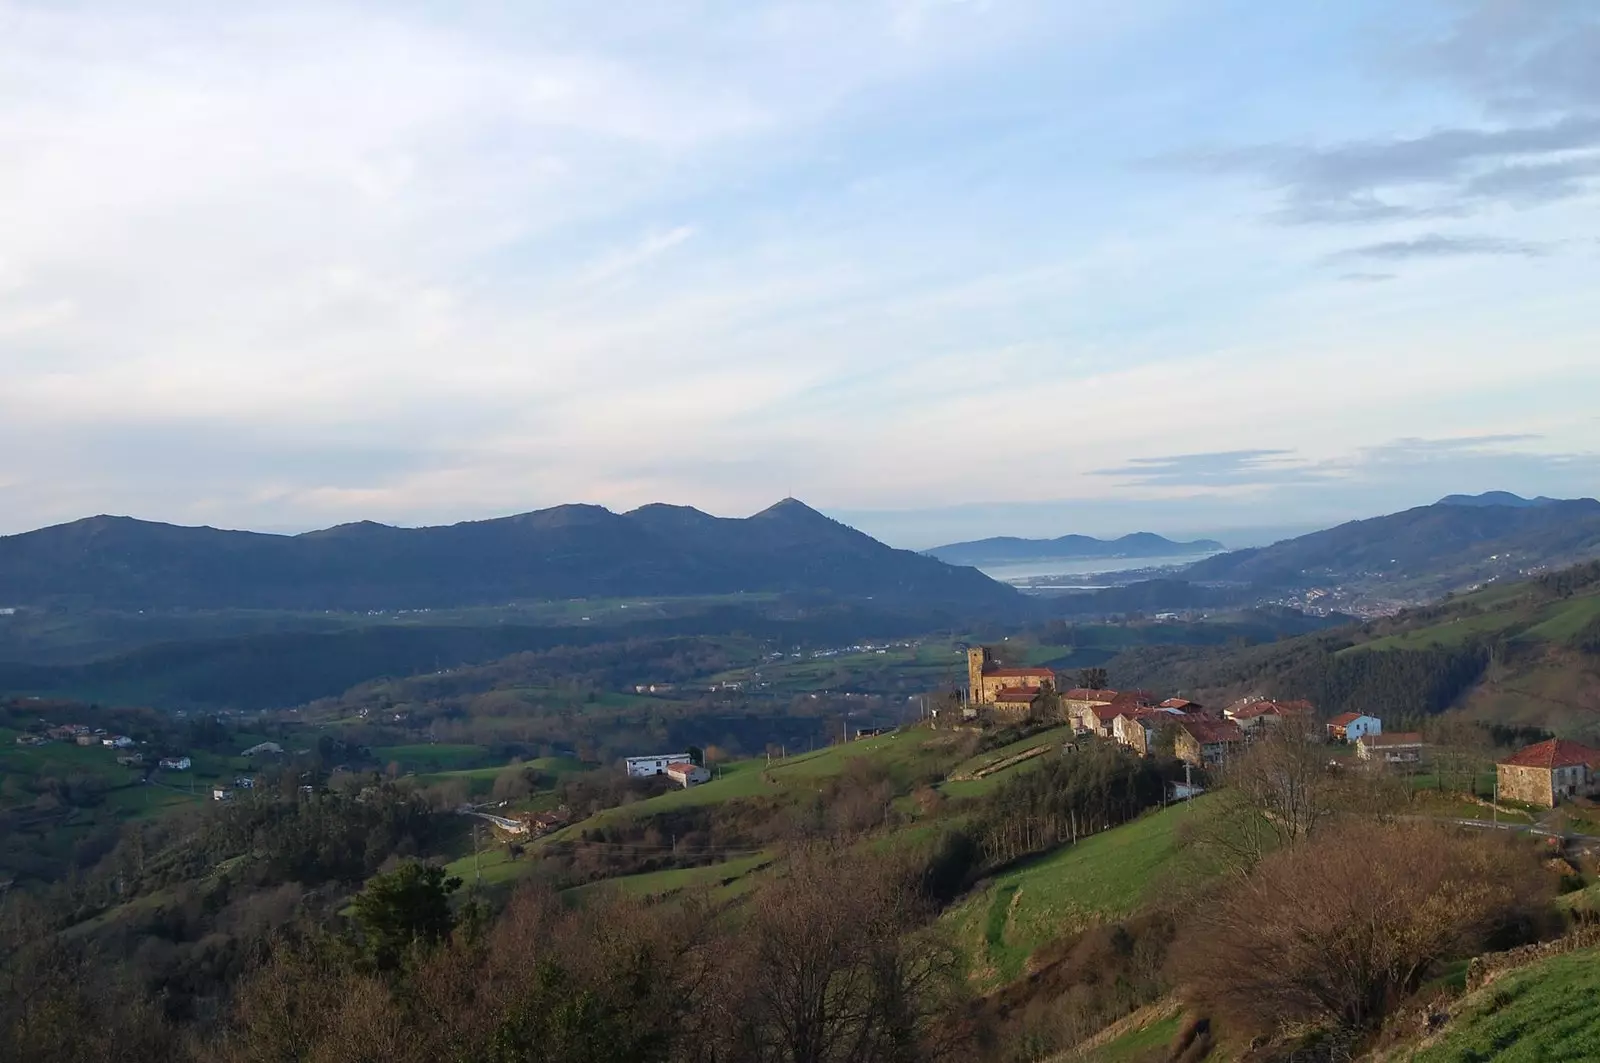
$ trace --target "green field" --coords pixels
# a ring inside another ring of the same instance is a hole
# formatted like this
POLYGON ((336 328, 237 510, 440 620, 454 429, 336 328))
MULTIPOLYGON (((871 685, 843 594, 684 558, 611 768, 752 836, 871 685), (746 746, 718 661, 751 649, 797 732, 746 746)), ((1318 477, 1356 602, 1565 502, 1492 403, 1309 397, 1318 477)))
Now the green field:
POLYGON ((1505 975, 1464 999, 1453 1011, 1453 1019, 1438 1038, 1412 1055, 1390 1055, 1391 1060, 1407 1059, 1420 1063, 1478 1063, 1492 1059, 1504 1063, 1543 1063, 1547 1061, 1600 1059, 1600 950, 1589 949, 1554 957, 1505 975))
POLYGON ((730 899, 751 887, 753 874, 768 867, 774 859, 770 853, 762 853, 697 867, 671 869, 614 878, 564 891, 563 897, 570 900, 579 900, 600 890, 614 888, 637 897, 658 897, 687 889, 711 887, 716 899, 730 899))
POLYGON ((429 744, 423 743, 373 748, 372 752, 374 757, 383 763, 397 762, 403 771, 428 772, 453 771, 484 766, 484 762, 490 759, 488 750, 484 746, 475 745, 429 744))
POLYGON ((1126 1033, 1080 1058, 1093 1063, 1164 1063, 1168 1057, 1168 1047, 1176 1037, 1182 1024, 1182 1015, 1174 1015, 1126 1033))
POLYGON ((1194 817, 1207 815, 1211 806, 1203 799, 1153 812, 1133 822, 1093 836, 1000 873, 942 917, 969 956, 971 974, 979 984, 996 985, 1019 977, 1035 950, 1061 936, 1107 920, 1128 916, 1153 897, 1164 877, 1181 871, 1179 828, 1194 817))

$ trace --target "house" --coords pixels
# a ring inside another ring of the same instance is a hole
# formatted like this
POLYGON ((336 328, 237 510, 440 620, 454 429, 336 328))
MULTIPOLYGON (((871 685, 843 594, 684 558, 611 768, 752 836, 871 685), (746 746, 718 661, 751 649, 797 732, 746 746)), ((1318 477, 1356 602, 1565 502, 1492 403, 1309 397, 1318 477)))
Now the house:
POLYGON ((175 758, 162 758, 159 762, 159 768, 166 770, 180 771, 189 770, 192 766, 191 758, 186 756, 175 758))
POLYGON ((15 744, 22 746, 40 746, 48 743, 49 739, 43 736, 26 734, 15 737, 15 744))
POLYGON ((642 778, 663 774, 671 764, 691 763, 693 758, 688 752, 632 757, 626 758, 626 772, 629 777, 642 778))
POLYGON ((100 740, 92 734, 80 734, 75 737, 75 741, 77 745, 86 747, 100 745, 100 740))
POLYGON ((230 789, 220 786, 213 787, 212 795, 214 801, 224 801, 231 800, 233 793, 230 789))
POLYGON ((1184 717, 1178 719, 1174 747, 1175 754, 1181 759, 1194 765, 1214 765, 1222 763, 1245 739, 1245 734, 1234 721, 1184 717))
POLYGON ((1355 742, 1359 759, 1394 764, 1413 764, 1421 762, 1424 746, 1422 734, 1414 732, 1364 735, 1355 742))
POLYGON ((685 789, 711 780, 711 773, 708 768, 689 762, 676 762, 671 764, 666 768, 665 775, 685 789))
POLYGON ((143 753, 137 752, 116 757, 116 762, 120 765, 132 767, 142 765, 144 761, 143 753))
POLYGON ((1314 728, 1314 710, 1310 703, 1305 701, 1282 702, 1257 697, 1244 699, 1229 706, 1223 710, 1223 718, 1234 722, 1248 735, 1254 737, 1262 733, 1264 728, 1277 726, 1286 720, 1300 721, 1308 730, 1314 728))
POLYGON ((1016 688, 1033 688, 1034 692, 1045 684, 1056 685, 1056 674, 1049 668, 1002 667, 994 661, 987 648, 974 647, 968 650, 969 703, 974 705, 995 704, 997 696, 1002 690, 1012 690, 1016 688))
POLYGON ((995 711, 1017 716, 1025 715, 1031 711, 1034 699, 1039 696, 1040 687, 1018 686, 1016 687, 1003 687, 994 692, 991 702, 995 711))
POLYGON ((1179 697, 1173 697, 1163 701, 1156 707, 1164 709, 1174 709, 1187 714, 1195 714, 1203 712, 1203 706, 1199 703, 1179 697))
POLYGON ((275 755, 282 755, 284 751, 283 747, 277 743, 266 741, 251 747, 242 752, 240 756, 249 757, 266 754, 275 755))
POLYGON ((1111 736, 1119 743, 1143 755, 1151 755, 1162 729, 1173 725, 1186 715, 1176 708, 1143 708, 1119 707, 1111 725, 1111 736))
POLYGON ((1600 770, 1600 751, 1580 743, 1561 739, 1551 739, 1525 748, 1497 763, 1497 788, 1499 797, 1544 807, 1553 807, 1564 798, 1593 795, 1597 788, 1597 774, 1600 770))
POLYGON ((1094 732, 1099 725, 1093 710, 1098 706, 1109 706, 1115 699, 1118 692, 1109 690, 1094 690, 1083 688, 1072 688, 1060 694, 1062 711, 1065 716, 1079 732, 1094 732))
POLYGON ((254 788, 255 780, 251 777, 245 776, 235 777, 234 784, 235 788, 248 790, 254 788))
POLYGON ((1347 712, 1331 718, 1326 725, 1329 737, 1335 740, 1353 743, 1365 735, 1376 735, 1382 733, 1382 723, 1378 718, 1354 712, 1347 712))
POLYGON ((120 749, 128 749, 133 747, 136 743, 132 738, 124 735, 116 735, 118 736, 105 737, 101 741, 104 746, 120 749))

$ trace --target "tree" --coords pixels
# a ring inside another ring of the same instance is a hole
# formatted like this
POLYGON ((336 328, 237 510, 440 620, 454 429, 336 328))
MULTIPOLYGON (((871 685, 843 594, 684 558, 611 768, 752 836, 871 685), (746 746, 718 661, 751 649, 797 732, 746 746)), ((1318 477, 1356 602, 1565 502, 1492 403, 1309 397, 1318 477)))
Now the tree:
POLYGON ((1045 681, 1040 686, 1038 692, 1030 702, 1029 712, 1030 722, 1053 722, 1062 720, 1062 708, 1061 699, 1051 682, 1045 681))
POLYGON ((1187 997, 1206 1012, 1231 1020, 1247 1031, 1269 1033, 1294 1024, 1317 1023, 1352 1032, 1373 1027, 1440 964, 1525 937, 1549 909, 1549 888, 1514 842, 1505 838, 1453 833, 1434 825, 1360 823, 1327 830, 1306 844, 1275 853, 1207 905, 1177 949, 1187 997))
POLYGON ((1080 688, 1091 690, 1102 690, 1107 689, 1109 683, 1107 670, 1102 667, 1089 667, 1078 670, 1078 684, 1080 688))
POLYGON ((1301 721, 1292 717, 1265 726, 1261 737, 1228 764, 1224 777, 1227 787, 1218 798, 1234 807, 1224 814, 1208 819, 1201 841, 1239 869, 1247 870, 1275 849, 1295 846, 1331 819, 1337 808, 1337 780, 1327 772, 1321 747, 1301 721))
POLYGON ((446 878, 444 868, 412 861, 389 873, 375 877, 354 901, 354 916, 363 933, 369 954, 380 970, 396 967, 407 951, 415 947, 435 945, 448 936, 454 925, 448 896, 462 886, 460 877, 446 878))

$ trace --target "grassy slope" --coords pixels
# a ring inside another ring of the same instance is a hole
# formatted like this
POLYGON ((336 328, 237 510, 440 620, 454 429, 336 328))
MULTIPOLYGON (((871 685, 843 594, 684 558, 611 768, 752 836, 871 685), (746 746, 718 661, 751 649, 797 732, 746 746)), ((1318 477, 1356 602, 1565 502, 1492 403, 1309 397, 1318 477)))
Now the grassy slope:
POLYGON ((1600 1058, 1600 950, 1585 950, 1551 958, 1510 973, 1466 998, 1454 1011, 1454 1017, 1440 1036, 1413 1054, 1390 1054, 1392 1060, 1407 1059, 1422 1063, 1476 1063, 1492 1059, 1506 1063, 1531 1063, 1558 1060, 1584 1060, 1600 1058))
POLYGON ((1019 976, 1035 951, 1057 937, 1091 925, 1130 914, 1154 896, 1160 884, 1181 867, 1179 827, 1194 817, 1207 815, 1210 805, 1204 798, 1192 804, 1170 807, 1007 870, 946 913, 944 919, 969 957, 970 972, 979 984, 996 985, 1019 976))

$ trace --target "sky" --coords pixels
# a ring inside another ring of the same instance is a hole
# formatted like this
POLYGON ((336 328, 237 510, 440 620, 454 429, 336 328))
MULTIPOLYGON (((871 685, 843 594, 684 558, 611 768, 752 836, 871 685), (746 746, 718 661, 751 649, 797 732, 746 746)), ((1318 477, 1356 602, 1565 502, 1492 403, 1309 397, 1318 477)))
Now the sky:
POLYGON ((1227 541, 1422 505, 1453 491, 1589 496, 1600 483, 1600 5, 1587 0, 1426 0, 1287 5, 1231 0, 713 0, 213 4, 177 0, 0 0, 0 534, 108 512, 179 523, 296 531, 352 520, 442 524, 582 501, 620 510, 659 500, 740 516, 792 495, 897 545, 917 547, 992 534, 1215 534, 1227 541))

